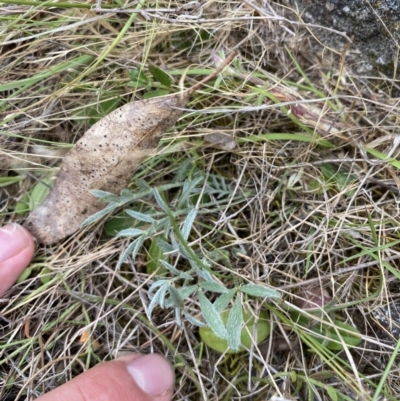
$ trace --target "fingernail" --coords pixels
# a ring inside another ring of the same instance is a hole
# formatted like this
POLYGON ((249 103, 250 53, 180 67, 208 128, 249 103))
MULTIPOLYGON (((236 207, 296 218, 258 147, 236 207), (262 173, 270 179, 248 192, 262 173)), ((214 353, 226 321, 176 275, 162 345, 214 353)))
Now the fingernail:
POLYGON ((161 395, 167 391, 173 389, 175 379, 173 369, 170 363, 160 355, 156 354, 147 354, 135 360, 127 365, 127 369, 130 375, 143 391, 152 396, 157 396, 161 395))
POLYGON ((15 223, 12 223, 0 228, 0 242, 5 245, 0 247, 0 263, 5 261, 17 255, 22 251, 29 246, 31 240, 29 235, 25 229, 21 226, 15 223))

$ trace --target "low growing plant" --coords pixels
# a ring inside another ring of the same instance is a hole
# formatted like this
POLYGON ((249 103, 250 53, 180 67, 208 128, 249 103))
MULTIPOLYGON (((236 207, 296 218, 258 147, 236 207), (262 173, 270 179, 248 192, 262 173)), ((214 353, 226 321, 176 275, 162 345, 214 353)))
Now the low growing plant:
MULTIPOLYGON (((100 200, 109 203, 107 207, 87 220, 83 225, 89 225, 116 209, 123 207, 126 217, 133 226, 116 232, 116 236, 129 237, 133 239, 120 256, 117 269, 129 258, 135 259, 146 240, 151 239, 157 246, 157 256, 151 260, 162 269, 163 274, 158 276, 153 267, 152 272, 156 280, 149 287, 149 304, 146 312, 150 318, 156 307, 175 309, 175 322, 181 326, 183 317, 193 325, 209 328, 202 330, 202 338, 207 344, 220 351, 238 351, 243 345, 249 347, 251 342, 246 330, 252 330, 257 321, 255 312, 243 311, 243 297, 270 298, 280 298, 280 292, 259 284, 255 284, 240 280, 231 285, 231 278, 214 270, 211 261, 222 261, 229 265, 229 255, 217 249, 202 249, 202 254, 189 239, 196 220, 205 214, 210 214, 220 211, 229 197, 231 190, 223 178, 210 175, 204 187, 204 175, 198 174, 195 178, 182 182, 177 182, 153 188, 143 181, 138 181, 138 191, 123 190, 120 196, 101 191, 92 191, 100 200), (185 301, 190 297, 198 298, 200 308, 198 313, 190 312, 185 301), (178 190, 178 194, 173 201, 175 210, 171 209, 166 202, 165 190, 178 190), (144 208, 140 201, 145 197, 147 201, 144 208), (151 205, 151 197, 156 203, 151 205), (216 337, 218 344, 212 341, 216 337)), ((265 315, 257 316, 262 319, 256 341, 260 342, 266 338, 269 333, 269 325, 265 320, 265 315)), ((231 204, 242 201, 242 194, 230 198, 231 204)), ((125 224, 119 215, 119 224, 125 224)), ((117 223, 114 219, 114 228, 117 223)))

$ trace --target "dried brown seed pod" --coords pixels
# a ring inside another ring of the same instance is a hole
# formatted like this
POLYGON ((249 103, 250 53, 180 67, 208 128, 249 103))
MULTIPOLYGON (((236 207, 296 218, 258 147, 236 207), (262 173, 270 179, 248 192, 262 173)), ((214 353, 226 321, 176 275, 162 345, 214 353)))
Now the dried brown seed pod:
POLYGON ((162 135, 175 124, 189 100, 191 94, 203 84, 218 74, 235 57, 233 52, 226 59, 212 74, 189 89, 181 93, 129 103, 119 108, 103 118, 90 128, 69 153, 65 156, 54 186, 45 201, 30 214, 25 225, 39 242, 43 244, 52 244, 77 231, 83 222, 91 215, 105 207, 105 203, 101 203, 88 191, 93 190, 101 190, 119 194, 122 189, 126 188, 136 168, 147 156, 155 150, 162 135))

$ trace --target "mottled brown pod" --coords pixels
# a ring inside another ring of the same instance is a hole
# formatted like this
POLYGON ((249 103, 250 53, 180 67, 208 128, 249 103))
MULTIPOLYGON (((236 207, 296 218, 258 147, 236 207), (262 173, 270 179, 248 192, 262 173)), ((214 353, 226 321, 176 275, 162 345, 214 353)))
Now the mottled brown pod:
POLYGON ((190 96, 186 93, 134 102, 125 105, 106 116, 90 128, 69 153, 65 156, 54 187, 44 202, 31 213, 25 225, 39 242, 43 244, 51 244, 77 231, 85 219, 105 206, 90 194, 89 190, 97 189, 119 194, 121 190, 127 187, 134 171, 138 166, 156 147, 162 134, 176 123, 181 111, 176 109, 184 107, 190 96))
POLYGON ((52 244, 77 231, 86 218, 105 207, 105 203, 100 203, 89 191, 95 189, 119 194, 121 190, 127 187, 135 169, 156 148, 162 134, 175 124, 182 111, 188 102, 191 94, 202 84, 220 72, 233 58, 232 53, 219 68, 211 75, 191 88, 181 93, 129 103, 111 113, 92 126, 64 158, 54 186, 45 201, 30 214, 25 225, 39 242, 43 244, 52 244))

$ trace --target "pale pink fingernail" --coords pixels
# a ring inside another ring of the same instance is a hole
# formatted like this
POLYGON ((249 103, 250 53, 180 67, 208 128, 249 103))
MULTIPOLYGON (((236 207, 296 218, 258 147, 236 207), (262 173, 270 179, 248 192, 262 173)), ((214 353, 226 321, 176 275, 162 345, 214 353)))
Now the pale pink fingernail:
POLYGON ((143 391, 152 396, 157 396, 161 395, 167 391, 172 390, 174 385, 175 377, 173 369, 170 363, 163 357, 157 354, 148 354, 136 359, 127 365, 127 369, 130 375, 143 391))
POLYGON ((0 263, 5 261, 17 255, 31 244, 33 240, 29 233, 21 226, 15 223, 6 225, 0 228, 0 263))

